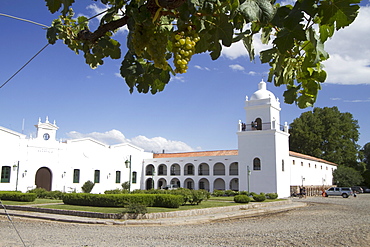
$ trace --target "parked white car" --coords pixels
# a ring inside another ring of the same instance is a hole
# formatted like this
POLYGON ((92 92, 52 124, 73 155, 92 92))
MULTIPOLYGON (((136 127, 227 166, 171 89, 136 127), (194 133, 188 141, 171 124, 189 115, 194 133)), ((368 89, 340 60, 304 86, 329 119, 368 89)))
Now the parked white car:
POLYGON ((331 196, 342 196, 344 198, 348 198, 348 197, 353 195, 353 192, 351 188, 349 187, 332 187, 325 191, 325 195, 326 197, 331 196))

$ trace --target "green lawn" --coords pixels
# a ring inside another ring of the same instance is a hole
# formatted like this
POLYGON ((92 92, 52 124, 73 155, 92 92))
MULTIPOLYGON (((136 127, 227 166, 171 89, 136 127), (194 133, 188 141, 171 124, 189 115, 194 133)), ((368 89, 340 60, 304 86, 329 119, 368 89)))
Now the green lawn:
MULTIPOLYGON (((193 205, 187 204, 178 208, 168 208, 152 207, 148 207, 148 213, 163 212, 167 212, 183 210, 187 210, 204 208, 215 207, 221 207, 226 206, 239 205, 231 201, 220 201, 211 200, 207 201, 203 201, 201 204, 197 205, 193 205)), ((69 205, 62 204, 58 205, 48 205, 38 206, 44 208, 61 209, 68 210, 87 211, 91 212, 110 213, 121 213, 123 210, 123 208, 107 207, 99 207, 85 206, 69 205)))
MULTIPOLYGON (((120 213, 124 211, 124 208, 107 207, 103 207, 81 206, 73 205, 59 204, 55 205, 54 203, 63 203, 63 201, 61 200, 41 199, 37 199, 33 202, 28 202, 6 201, 1 202, 5 205, 21 205, 44 204, 51 204, 49 205, 36 206, 38 207, 56 209, 72 210, 81 211, 97 212, 104 213, 120 213)), ((231 206, 240 205, 240 203, 236 203, 232 200, 235 198, 231 197, 211 197, 209 200, 205 201, 198 205, 193 205, 187 204, 178 208, 166 208, 152 207, 148 207, 148 213, 165 212, 184 210, 199 209, 203 208, 218 207, 231 206)), ((279 201, 279 199, 275 200, 270 200, 268 198, 265 202, 275 201, 279 201)))
POLYGON ((3 200, 2 203, 5 205, 25 205, 40 204, 57 203, 63 203, 63 201, 61 200, 45 199, 41 199, 37 198, 36 200, 32 202, 28 202, 12 201, 7 201, 3 200))

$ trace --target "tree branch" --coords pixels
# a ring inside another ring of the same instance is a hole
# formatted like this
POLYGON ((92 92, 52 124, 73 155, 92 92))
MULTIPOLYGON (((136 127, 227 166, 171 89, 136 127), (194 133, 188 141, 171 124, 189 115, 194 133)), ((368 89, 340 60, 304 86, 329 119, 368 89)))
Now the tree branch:
POLYGON ((120 19, 104 24, 98 27, 97 31, 92 32, 88 30, 83 30, 79 32, 77 36, 77 40, 83 41, 87 41, 93 43, 97 41, 100 37, 104 36, 107 32, 116 30, 117 29, 126 25, 128 20, 128 16, 125 16, 120 19))
MULTIPOLYGON (((127 24, 129 17, 126 15, 120 19, 104 24, 98 27, 97 31, 92 32, 88 30, 83 30, 79 32, 77 36, 77 40, 83 41, 87 41, 91 43, 95 43, 100 37, 104 36, 107 32, 116 30, 117 29, 127 24)), ((174 9, 179 7, 187 1, 185 0, 149 0, 146 7, 153 14, 160 8, 170 9, 174 9)))

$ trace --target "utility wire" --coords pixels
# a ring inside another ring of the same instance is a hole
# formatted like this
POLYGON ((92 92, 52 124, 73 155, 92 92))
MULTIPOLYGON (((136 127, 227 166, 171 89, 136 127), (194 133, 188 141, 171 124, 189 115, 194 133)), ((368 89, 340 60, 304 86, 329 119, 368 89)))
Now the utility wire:
POLYGON ((9 15, 1 13, 0 12, 0 16, 3 16, 15 19, 22 21, 28 22, 33 24, 41 26, 47 28, 49 28, 49 26, 42 24, 29 20, 17 17, 16 17, 9 15))
POLYGON ((18 230, 14 224, 11 218, 6 209, 4 204, 3 204, 1 200, 0 201, 1 206, 5 209, 4 210, 6 215, 9 220, 17 233, 20 239, 23 244, 23 246, 27 247, 26 246, 26 245, 21 236, 18 230))
POLYGON ((0 86, 0 90, 3 87, 13 78, 24 68, 37 56, 49 45, 49 43, 47 44, 40 50, 30 59, 17 71, 6 81, 0 86))
MULTIPOLYGON (((35 58, 50 44, 48 43, 40 50, 30 59, 17 71, 6 81, 0 86, 0 90, 3 87, 12 79, 22 70, 35 58)), ((1 13, 0 12, 0 16, 3 16, 11 18, 22 21, 28 22, 33 24, 43 26, 41 27, 49 28, 49 26, 42 24, 29 20, 1 13)), ((85 20, 86 22, 90 20, 99 16, 108 11, 109 10, 106 10, 102 12, 97 14, 86 20, 85 20)), ((82 24, 83 22, 82 23, 78 23, 78 24, 82 24)))

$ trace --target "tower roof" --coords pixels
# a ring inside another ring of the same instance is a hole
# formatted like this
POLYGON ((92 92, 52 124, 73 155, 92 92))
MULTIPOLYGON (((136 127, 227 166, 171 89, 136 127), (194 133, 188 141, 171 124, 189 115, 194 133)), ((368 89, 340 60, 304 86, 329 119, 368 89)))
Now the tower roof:
POLYGON ((276 99, 275 95, 273 93, 266 89, 266 84, 263 80, 258 84, 258 88, 260 88, 255 92, 253 94, 250 99, 251 100, 270 99, 268 98, 275 99, 276 99))

